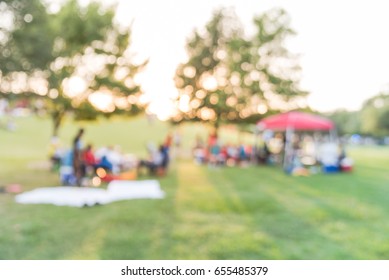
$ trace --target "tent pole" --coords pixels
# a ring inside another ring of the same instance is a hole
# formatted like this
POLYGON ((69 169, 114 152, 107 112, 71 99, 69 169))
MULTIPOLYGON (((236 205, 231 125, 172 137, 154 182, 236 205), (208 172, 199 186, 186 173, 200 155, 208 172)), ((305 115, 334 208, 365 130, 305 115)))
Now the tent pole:
POLYGON ((338 142, 338 138, 336 129, 334 128, 329 131, 330 138, 330 142, 338 142))
POLYGON ((256 126, 254 132, 254 137, 253 150, 251 156, 251 161, 257 164, 258 147, 258 143, 259 133, 260 133, 258 128, 256 126))
POLYGON ((291 141, 293 130, 290 126, 286 129, 285 136, 285 143, 284 152, 283 167, 284 171, 288 172, 287 168, 291 161, 291 157, 292 149, 291 144, 292 146, 292 141, 291 141))

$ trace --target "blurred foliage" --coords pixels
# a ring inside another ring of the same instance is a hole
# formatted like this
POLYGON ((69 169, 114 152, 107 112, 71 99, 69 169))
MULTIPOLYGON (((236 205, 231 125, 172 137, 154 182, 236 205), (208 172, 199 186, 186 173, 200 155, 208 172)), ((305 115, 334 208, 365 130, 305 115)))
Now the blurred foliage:
POLYGON ((361 121, 360 114, 358 111, 336 110, 336 111, 326 115, 328 117, 335 123, 339 135, 341 135, 359 133, 361 133, 361 121))
POLYGON ((74 115, 75 119, 94 119, 99 115, 109 116, 116 113, 120 114, 133 115, 140 112, 144 109, 139 105, 139 97, 142 92, 140 87, 134 80, 135 76, 145 67, 147 61, 136 64, 133 56, 129 50, 131 40, 131 28, 117 25, 114 21, 115 6, 105 7, 101 3, 93 1, 86 5, 82 6, 75 0, 64 1, 58 12, 50 13, 40 0, 9 0, 0 3, 0 12, 6 16, 10 24, 3 20, 0 25, 0 72, 1 84, 0 91, 4 95, 29 93, 33 96, 45 96, 46 107, 52 117, 54 125, 53 134, 57 134, 63 118, 70 112, 74 115), (99 107, 93 104, 91 96, 96 92, 107 94, 111 98, 99 107), (71 92, 75 87, 78 88, 76 93, 71 92))
POLYGON ((0 14, 2 14, 2 19, 0 25, 0 69, 3 75, 18 71, 31 72, 37 68, 41 69, 45 69, 48 64, 53 60, 53 55, 50 46, 52 46, 55 38, 50 25, 50 16, 46 11, 45 6, 38 0, 6 0, 0 2, 0 14))
POLYGON ((176 123, 185 121, 201 121, 210 123, 216 127, 223 123, 241 123, 254 122, 271 113, 299 108, 307 93, 299 89, 298 85, 300 69, 295 56, 291 55, 284 46, 285 38, 294 33, 289 27, 289 17, 283 10, 275 9, 254 18, 255 34, 249 37, 245 36, 243 27, 232 9, 221 9, 216 11, 204 29, 195 30, 186 43, 188 61, 179 65, 176 71, 175 82, 179 92, 177 101, 180 112, 171 120, 176 123))
POLYGON ((387 136, 389 133, 389 93, 381 93, 372 97, 365 101, 361 109, 357 111, 338 110, 326 115, 328 117, 332 119, 335 123, 339 134, 341 135, 358 133, 359 134, 367 135, 377 137, 387 136))
POLYGON ((363 133, 376 136, 383 136, 389 134, 389 93, 381 93, 367 100, 364 104, 360 113, 362 120, 362 124, 361 129, 363 133))

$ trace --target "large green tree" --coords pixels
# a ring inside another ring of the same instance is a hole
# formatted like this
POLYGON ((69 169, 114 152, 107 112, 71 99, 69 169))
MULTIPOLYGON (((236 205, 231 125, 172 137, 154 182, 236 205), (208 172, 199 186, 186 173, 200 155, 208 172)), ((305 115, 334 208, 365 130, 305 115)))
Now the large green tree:
POLYGON ((276 111, 296 108, 300 106, 302 97, 307 93, 299 89, 298 84, 300 70, 294 56, 290 54, 284 46, 285 37, 294 33, 289 27, 289 18, 283 10, 273 10, 253 18, 256 30, 255 35, 245 36, 242 25, 232 9, 220 9, 215 12, 212 18, 206 25, 204 29, 194 31, 188 40, 186 45, 188 60, 177 67, 175 82, 179 92, 177 103, 179 111, 172 122, 193 121, 202 121, 210 123, 217 128, 223 123, 244 123, 256 121, 265 115, 276 111))
POLYGON ((363 133, 375 136, 383 136, 389 134, 389 93, 381 93, 375 96, 374 96, 369 99, 364 103, 360 113, 361 117, 361 129, 363 133))
POLYGON ((130 115, 141 112, 138 100, 141 93, 141 87, 135 83, 135 77, 147 63, 135 64, 133 54, 129 51, 131 35, 131 29, 127 27, 122 27, 114 22, 115 7, 105 7, 99 2, 90 2, 87 6, 82 6, 75 0, 65 1, 59 11, 50 14, 44 5, 38 0, 9 0, 0 5, 0 9, 6 12, 12 22, 7 27, 3 27, 2 31, 0 51, 5 62, 1 61, 2 85, 0 91, 10 94, 19 93, 31 93, 43 96, 48 110, 53 120, 53 134, 56 135, 64 117, 70 112, 78 119, 94 119, 100 114, 109 115, 119 113, 130 115))

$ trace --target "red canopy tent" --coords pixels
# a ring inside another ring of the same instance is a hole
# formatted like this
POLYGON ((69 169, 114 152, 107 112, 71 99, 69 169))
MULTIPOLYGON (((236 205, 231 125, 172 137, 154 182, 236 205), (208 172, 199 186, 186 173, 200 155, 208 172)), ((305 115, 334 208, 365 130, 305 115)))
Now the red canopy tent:
POLYGON ((294 112, 281 113, 277 115, 271 116, 262 120, 257 123, 257 127, 261 130, 267 129, 274 130, 279 130, 284 131, 288 129, 299 130, 319 130, 328 131, 334 129, 334 125, 333 122, 325 118, 312 114, 294 111, 294 112))
POLYGON ((265 118, 257 123, 257 127, 258 131, 268 130, 285 131, 286 137, 284 162, 284 169, 290 163, 292 155, 291 138, 294 131, 328 131, 332 140, 336 139, 335 125, 331 120, 312 114, 294 111, 292 112, 283 113, 265 118))

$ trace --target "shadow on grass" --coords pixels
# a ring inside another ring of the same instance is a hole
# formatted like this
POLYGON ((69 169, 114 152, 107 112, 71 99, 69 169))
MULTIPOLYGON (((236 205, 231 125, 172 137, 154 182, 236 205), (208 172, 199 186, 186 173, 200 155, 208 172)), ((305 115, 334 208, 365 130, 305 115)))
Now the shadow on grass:
POLYGON ((223 197, 232 205, 231 210, 242 216, 246 217, 246 233, 245 238, 251 241, 251 247, 233 251, 228 254, 228 249, 214 251, 216 258, 232 258, 275 259, 351 259, 356 257, 350 249, 343 243, 334 239, 322 229, 320 223, 312 222, 312 219, 328 219, 328 223, 336 222, 334 214, 323 208, 309 197, 302 197, 300 193, 296 191, 296 179, 283 174, 281 170, 274 168, 262 167, 242 170, 235 168, 225 170, 220 174, 215 174, 212 170, 208 171, 210 179, 223 197), (259 235, 263 236, 262 243, 254 237, 259 235), (240 207, 234 207, 239 200, 240 207))
POLYGON ((130 259, 134 260, 149 259, 176 259, 170 252, 172 241, 172 233, 176 220, 176 209, 174 203, 177 190, 177 169, 173 166, 166 177, 160 179, 161 188, 166 192, 166 198, 159 200, 137 200, 125 201, 112 204, 106 206, 109 213, 105 218, 103 222, 103 226, 108 229, 105 234, 103 242, 100 251, 100 259, 130 259))

